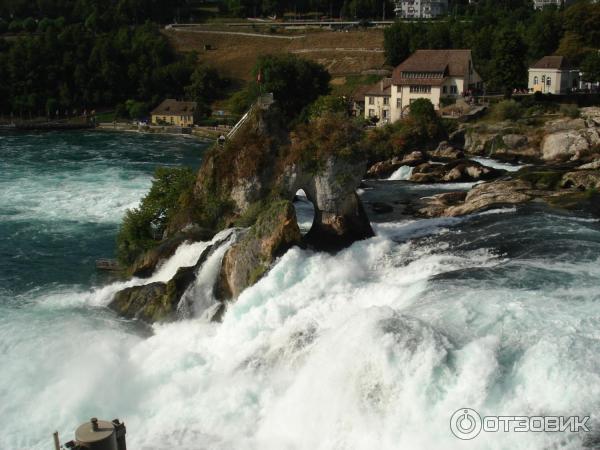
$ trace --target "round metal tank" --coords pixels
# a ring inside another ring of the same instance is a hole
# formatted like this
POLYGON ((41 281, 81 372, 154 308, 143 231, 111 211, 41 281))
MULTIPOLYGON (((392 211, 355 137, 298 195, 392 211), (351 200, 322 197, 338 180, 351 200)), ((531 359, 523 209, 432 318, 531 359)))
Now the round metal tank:
POLYGON ((77 428, 75 435, 76 444, 84 448, 92 450, 118 450, 115 428, 112 422, 104 421, 93 418, 88 422, 83 424, 77 428))

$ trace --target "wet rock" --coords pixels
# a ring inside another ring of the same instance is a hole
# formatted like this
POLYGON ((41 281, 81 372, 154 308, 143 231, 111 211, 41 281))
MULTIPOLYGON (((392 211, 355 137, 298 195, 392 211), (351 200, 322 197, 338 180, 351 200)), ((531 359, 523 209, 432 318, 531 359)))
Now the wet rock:
POLYGON ((366 178, 371 179, 383 179, 387 178, 396 170, 401 166, 398 161, 390 160, 383 161, 373 164, 368 170, 366 174, 366 178))
POLYGON ((320 171, 316 174, 299 163, 293 164, 287 167, 282 177, 282 189, 286 196, 292 198, 292 194, 301 189, 306 193, 307 199, 313 204, 315 217, 310 231, 305 235, 304 240, 310 247, 319 250, 334 251, 345 247, 356 241, 370 237, 374 235, 373 231, 360 199, 356 193, 356 188, 360 184, 365 163, 344 160, 343 158, 330 157, 324 163, 320 171))
POLYGON ((561 118, 547 122, 544 126, 544 130, 548 133, 553 133, 561 131, 572 131, 584 129, 586 128, 586 123, 584 119, 580 118, 573 119, 565 118, 561 118))
POLYGON ((502 136, 502 140, 504 144, 507 148, 514 149, 526 146, 528 144, 528 140, 527 136, 522 135, 518 134, 507 134, 502 136))
POLYGON ((462 159, 443 165, 435 165, 427 163, 419 165, 415 168, 411 177, 411 181, 419 183, 461 182, 488 180, 496 178, 506 173, 505 171, 488 167, 481 164, 475 161, 462 159))
POLYGON ((597 159, 582 165, 577 168, 579 170, 589 170, 600 169, 600 159, 597 159))
POLYGON ((533 190, 531 184, 523 180, 501 180, 478 185, 469 191, 465 198, 464 203, 449 207, 445 210, 443 215, 448 216, 458 216, 500 207, 508 205, 513 205, 528 202, 534 198, 533 190))
POLYGON ((464 202, 467 192, 460 191, 458 192, 452 192, 435 195, 421 200, 421 205, 418 210, 418 215, 424 217, 436 217, 443 216, 445 211, 451 206, 459 205, 464 202))
POLYGON ((574 188, 580 190, 600 189, 600 170, 580 170, 566 173, 562 178, 561 183, 561 187, 566 188, 574 188))
POLYGON ((244 236, 226 252, 221 264, 220 274, 215 289, 215 296, 220 300, 228 300, 236 297, 246 288, 257 282, 269 269, 275 259, 294 245, 300 244, 302 237, 296 219, 294 208, 292 202, 282 201, 273 204, 259 216, 256 222, 244 236))
POLYGON ((587 128, 594 127, 600 128, 600 107, 586 107, 580 109, 581 116, 585 121, 587 128))
POLYGON ((574 161, 580 160, 587 156, 592 152, 592 146, 600 144, 600 137, 596 129, 585 129, 583 130, 561 131, 544 136, 541 146, 543 159, 547 161, 565 161, 569 160, 574 161))
POLYGON ((422 151, 413 151, 402 158, 399 162, 400 166, 409 166, 413 167, 422 163, 425 162, 426 158, 422 151))
POLYGON ((173 278, 166 283, 158 282, 127 288, 116 293, 108 307, 126 318, 139 320, 150 323, 169 321, 176 318, 178 306, 183 295, 196 279, 198 270, 214 252, 230 238, 228 236, 210 245, 202 252, 194 266, 180 267, 173 278))
POLYGON ((435 150, 428 152, 429 157, 433 160, 436 161, 446 162, 464 158, 464 154, 463 151, 456 148, 451 145, 446 141, 442 141, 435 150))
POLYGON ((143 278, 150 277, 160 262, 170 258, 181 244, 187 241, 194 242, 210 240, 213 236, 214 232, 196 226, 192 226, 187 229, 164 241, 157 247, 146 252, 138 257, 131 267, 130 272, 132 276, 143 278))
POLYGON ((379 162, 372 165, 367 171, 366 178, 371 179, 386 179, 402 166, 415 166, 424 162, 425 161, 425 157, 423 153, 419 151, 414 151, 401 158, 396 157, 391 159, 379 162))

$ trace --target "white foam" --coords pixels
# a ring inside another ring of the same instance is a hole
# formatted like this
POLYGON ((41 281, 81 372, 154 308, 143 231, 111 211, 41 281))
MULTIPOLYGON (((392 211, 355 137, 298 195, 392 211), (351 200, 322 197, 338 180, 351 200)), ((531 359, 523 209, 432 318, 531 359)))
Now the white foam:
MULTIPOLYGON (((228 308, 221 325, 210 324, 198 319, 154 326, 154 336, 144 339, 102 310, 49 310, 42 302, 0 318, 0 353, 3 359, 0 387, 4 393, 0 414, 6 431, 0 436, 0 448, 48 449, 52 430, 59 429, 63 438, 71 438, 74 426, 90 417, 120 418, 127 423, 129 448, 142 449, 330 449, 465 448, 449 431, 449 417, 459 408, 472 407, 484 415, 550 414, 555 415, 600 414, 599 338, 600 299, 596 286, 573 282, 582 290, 574 300, 561 290, 532 290, 482 284, 474 276, 459 281, 434 277, 458 271, 485 271, 507 261, 488 249, 459 251, 433 238, 410 241, 425 229, 438 234, 457 223, 453 218, 377 228, 378 236, 358 243, 334 256, 294 248, 281 257, 269 273, 228 308), (401 236, 403 244, 391 241, 401 236)), ((473 440, 470 447, 498 449, 581 448, 581 436, 567 436, 554 433, 486 433, 473 440)), ((185 244, 173 258, 183 265, 199 254, 200 244, 185 244)), ((154 280, 166 276, 176 264, 163 263, 154 280)), ((576 273, 576 265, 555 267, 557 274, 576 273)), ((590 277, 600 277, 600 264, 586 265, 590 277)), ((207 268, 206 281, 215 275, 213 266, 207 268)), ((209 285, 199 280, 202 291, 209 285)))
POLYGON ((25 174, 21 177, 0 180, 0 192, 2 208, 1 220, 43 220, 117 223, 121 220, 126 210, 138 206, 141 197, 149 190, 152 176, 113 167, 102 168, 90 163, 88 167, 77 171, 58 173, 25 174))
POLYGON ((410 166, 402 166, 394 172, 388 179, 389 180, 410 180, 411 177, 414 169, 414 167, 410 166))
POLYGON ((470 159, 488 167, 505 170, 509 172, 515 172, 519 170, 524 167, 527 167, 527 165, 518 165, 506 163, 491 158, 479 157, 471 157, 470 159))

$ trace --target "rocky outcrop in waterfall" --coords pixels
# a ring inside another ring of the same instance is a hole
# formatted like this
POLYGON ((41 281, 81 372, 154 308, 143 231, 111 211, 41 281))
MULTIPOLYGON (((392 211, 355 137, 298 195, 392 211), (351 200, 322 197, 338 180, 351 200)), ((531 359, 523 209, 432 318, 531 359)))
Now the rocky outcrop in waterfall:
POLYGON ((280 256, 292 246, 300 243, 302 238, 299 228, 296 221, 294 206, 290 201, 279 201, 271 204, 258 218, 256 222, 244 236, 227 251, 222 261, 220 273, 215 288, 215 297, 222 301, 237 297, 244 289, 252 285, 265 274, 276 257, 280 256))
MULTIPOLYGON (((249 228, 224 254, 214 289, 215 319, 219 317, 227 301, 232 301, 246 288, 257 282, 269 269, 277 257, 294 245, 302 245, 317 250, 336 251, 357 241, 374 235, 356 190, 366 169, 365 151, 361 147, 362 127, 346 117, 328 114, 296 127, 290 133, 283 124, 276 106, 268 108, 256 108, 233 138, 222 145, 216 145, 206 154, 191 195, 182 202, 179 209, 168 224, 161 245, 139 257, 132 272, 139 276, 148 276, 162 258, 173 253, 177 242, 181 242, 190 230, 218 230, 235 226, 249 228), (312 229, 303 237, 299 230, 292 202, 296 192, 303 189, 307 198, 314 206, 315 216, 312 229)), ((196 266, 181 268, 172 280, 166 283, 153 283, 126 289, 116 294, 110 307, 126 317, 134 317, 149 322, 171 319, 185 291, 193 283, 206 255, 202 254, 196 266)))
POLYGON ((236 234, 231 234, 208 245, 201 253, 195 265, 179 268, 174 276, 167 282, 154 282, 147 284, 130 287, 117 292, 108 306, 125 318, 136 319, 149 323, 172 320, 176 318, 179 305, 184 294, 196 280, 199 271, 202 266, 221 246, 225 245, 236 238, 236 234))

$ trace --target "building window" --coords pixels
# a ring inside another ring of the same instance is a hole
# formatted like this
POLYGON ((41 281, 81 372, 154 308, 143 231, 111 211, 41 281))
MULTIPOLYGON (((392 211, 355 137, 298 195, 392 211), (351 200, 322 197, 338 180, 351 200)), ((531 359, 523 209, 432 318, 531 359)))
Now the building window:
POLYGON ((546 82, 547 86, 551 86, 551 78, 549 75, 546 80, 546 82))
POLYGON ((451 86, 450 87, 450 92, 452 95, 456 95, 458 92, 457 86, 453 86, 455 85, 451 86))
POLYGON ((447 94, 447 86, 443 86, 443 94, 447 94))
POLYGON ((533 79, 533 84, 536 85, 538 84, 539 80, 537 76, 536 75, 533 79))
POLYGON ((396 108, 400 109, 402 106, 402 100, 401 98, 397 98, 396 104, 396 108))
POLYGON ((542 83, 543 84, 544 84, 546 79, 545 75, 542 75, 541 79, 542 83))
POLYGON ((410 93, 423 93, 427 94, 431 93, 431 86, 419 85, 415 86, 411 85, 410 88, 410 93))
POLYGON ((388 112, 387 110, 383 110, 382 112, 383 116, 384 119, 388 118, 388 112))
POLYGON ((370 117, 374 117, 375 115, 375 110, 373 109, 369 109, 368 112, 368 116, 370 117))
POLYGON ((383 99, 383 103, 384 105, 388 105, 389 103, 389 99, 388 97, 384 97, 383 99))
POLYGON ((374 97, 369 97, 369 105, 373 105, 374 103, 374 97))

